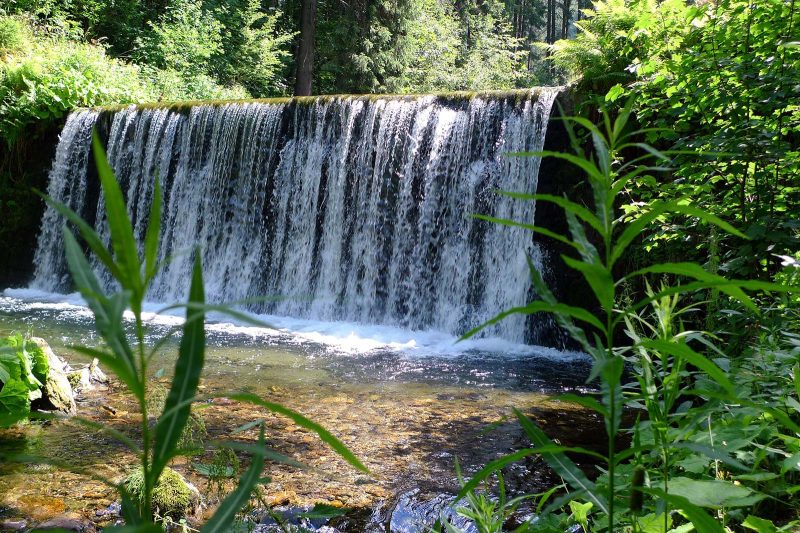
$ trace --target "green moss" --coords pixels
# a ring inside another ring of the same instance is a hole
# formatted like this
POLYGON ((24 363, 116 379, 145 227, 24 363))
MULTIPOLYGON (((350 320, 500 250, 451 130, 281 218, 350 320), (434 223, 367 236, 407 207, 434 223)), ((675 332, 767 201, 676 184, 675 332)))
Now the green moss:
POLYGON ((158 417, 163 412, 168 394, 167 388, 160 383, 154 382, 148 385, 146 402, 148 415, 158 417))
MULTIPOLYGON (((184 478, 176 471, 167 467, 162 473, 153 490, 152 497, 152 505, 155 511, 162 517, 167 516, 177 518, 185 515, 192 502, 192 492, 184 478)), ((123 483, 126 489, 133 499, 143 503, 144 497, 144 474, 140 467, 127 477, 123 483)))
MULTIPOLYGON (((299 105, 312 105, 316 103, 325 103, 349 99, 361 100, 371 102, 382 100, 401 100, 410 101, 423 97, 432 96, 445 103, 454 103, 468 101, 480 97, 496 99, 507 99, 519 102, 538 96, 539 92, 537 88, 529 89, 485 91, 468 91, 444 92, 429 94, 342 94, 311 96, 255 99, 229 99, 201 100, 170 102, 166 101, 141 104, 136 106, 139 109, 168 109, 174 112, 186 114, 194 107, 201 106, 215 106, 219 107, 232 104, 256 103, 276 105, 292 104, 299 105)), ((114 112, 127 108, 127 105, 99 107, 100 111, 114 112)))
POLYGON ((202 452, 205 445, 205 440, 208 436, 204 418, 201 412, 192 409, 187 423, 184 427, 177 445, 178 449, 193 453, 202 452))

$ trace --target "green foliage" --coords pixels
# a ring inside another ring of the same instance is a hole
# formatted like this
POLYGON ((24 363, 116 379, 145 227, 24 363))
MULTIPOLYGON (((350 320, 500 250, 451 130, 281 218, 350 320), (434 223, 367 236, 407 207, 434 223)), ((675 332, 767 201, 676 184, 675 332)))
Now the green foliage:
POLYGON ((29 126, 39 121, 54 121, 76 107, 100 105, 113 102, 123 103, 146 100, 148 96, 146 88, 139 78, 138 69, 107 57, 103 49, 95 46, 65 41, 45 36, 34 41, 28 54, 8 55, 0 63, 0 136, 12 145, 29 126))
POLYGON ((22 20, 12 17, 0 17, 0 57, 12 54, 24 53, 26 50, 32 37, 28 28, 22 20))
POLYGON ((706 211, 736 222, 750 239, 706 231, 702 225, 663 213, 660 230, 643 235, 627 259, 634 263, 655 257, 660 261, 691 260, 733 275, 769 279, 781 269, 781 256, 792 256, 800 250, 800 228, 792 214, 800 210, 800 140, 800 107, 791 93, 800 83, 800 49, 795 45, 800 9, 796 1, 770 0, 759 2, 736 0, 688 3, 681 0, 610 0, 596 3, 579 24, 580 32, 573 41, 560 41, 553 47, 553 59, 578 77, 600 105, 614 105, 632 95, 636 96, 636 115, 647 141, 661 150, 670 150, 672 173, 655 176, 644 173, 623 190, 624 213, 633 219, 649 209, 652 201, 687 198, 706 211))
POLYGON ((20 420, 27 418, 30 412, 31 401, 42 398, 42 389, 49 373, 49 364, 46 356, 41 348, 34 342, 20 334, 16 334, 11 336, 0 338, 0 427, 6 427, 20 420))
POLYGON ((213 497, 219 501, 228 494, 228 481, 235 479, 240 469, 240 462, 234 451, 229 448, 218 448, 213 453, 210 464, 203 464, 197 463, 193 464, 194 469, 208 478, 205 492, 207 497, 213 497))
MULTIPOLYGON (((628 131, 631 103, 613 120, 604 113, 601 128, 582 118, 569 119, 587 130, 595 151, 591 157, 583 152, 570 128, 576 154, 544 153, 570 162, 585 172, 595 200, 590 208, 556 196, 507 193, 518 199, 554 202, 564 209, 571 236, 560 236, 531 225, 523 226, 555 238, 572 248, 574 255, 561 256, 565 264, 583 277, 601 311, 599 319, 582 309, 559 304, 544 284, 538 272, 531 266, 531 275, 539 300, 501 314, 486 326, 512 313, 550 312, 594 360, 590 379, 599 381, 598 397, 563 396, 601 414, 606 425, 607 451, 602 457, 602 474, 594 481, 578 468, 566 452, 597 458, 596 452, 555 445, 530 419, 515 410, 518 420, 534 446, 491 462, 466 483, 460 496, 464 496, 511 461, 538 453, 573 490, 549 509, 558 521, 567 515, 561 508, 569 502, 569 519, 592 531, 641 530, 668 531, 676 521, 688 520, 697 531, 723 532, 723 524, 741 522, 745 517, 736 508, 747 507, 754 511, 769 498, 762 485, 746 483, 758 479, 773 480, 796 468, 796 437, 781 438, 785 429, 792 435, 800 429, 792 417, 800 412, 799 389, 785 380, 771 390, 782 399, 759 397, 752 388, 744 387, 743 376, 717 346, 715 336, 682 329, 682 317, 703 307, 700 302, 681 308, 681 300, 714 288, 744 307, 759 312, 754 301, 745 291, 793 292, 791 287, 766 282, 728 279, 689 262, 652 264, 626 274, 614 268, 627 249, 666 213, 689 215, 740 238, 746 237, 714 214, 674 201, 655 202, 635 219, 617 216, 620 192, 653 168, 644 165, 646 159, 666 160, 669 156, 636 141, 628 131), (617 287, 635 280, 649 288, 641 298, 620 298, 617 287), (622 412, 625 407, 647 413, 629 428, 623 427, 622 412), (650 291, 649 282, 666 275, 675 282, 650 291), (624 431, 632 435, 630 448, 618 450, 618 438, 624 431), (624 385, 622 378, 626 363, 634 370, 636 381, 624 385), (638 148, 645 153, 626 162, 622 155, 638 148), (619 344, 619 332, 625 331, 631 344, 619 344), (784 458, 782 464, 771 463, 775 456, 784 458), (702 508, 715 509, 715 518, 702 508), (573 321, 585 323, 579 329, 573 321)), ((796 485, 793 477, 768 495, 791 500, 796 485)), ((797 352, 789 360, 774 364, 769 370, 800 366, 797 352)), ((496 220, 503 225, 520 226, 518 221, 496 220)), ((490 518, 473 516, 486 525, 490 518)))
POLYGON ((150 23, 150 31, 142 41, 137 56, 155 67, 173 69, 180 73, 188 73, 193 71, 208 72, 210 68, 211 58, 221 50, 221 33, 222 25, 214 18, 213 14, 204 9, 202 2, 195 0, 172 0, 157 23, 150 23))
MULTIPOLYGON (((98 45, 74 41, 46 29, 35 30, 20 19, 0 16, 0 29, 9 28, 9 46, 13 45, 14 31, 25 37, 22 46, 16 49, 16 53, 0 52, 0 135, 11 147, 37 124, 56 122, 74 108, 172 99, 239 98, 249 96, 242 87, 223 88, 207 74, 194 72, 189 64, 186 71, 162 70, 151 67, 143 68, 109 57, 105 49, 98 45)), ((179 49, 175 54, 184 55, 179 49)))
MULTIPOLYGON (((97 261, 115 280, 119 291, 109 294, 99 281, 78 241, 67 227, 63 230, 67 263, 75 285, 94 315, 96 328, 106 347, 99 349, 76 347, 78 351, 96 358, 115 373, 135 399, 141 412, 141 450, 134 447, 141 460, 140 472, 118 487, 123 498, 123 515, 128 525, 152 523, 155 511, 162 514, 174 511, 185 502, 183 489, 172 482, 159 485, 161 478, 171 481, 174 477, 167 466, 173 458, 183 452, 180 448, 187 425, 191 427, 192 404, 197 400, 197 391, 205 356, 205 314, 207 309, 239 315, 223 306, 206 306, 200 252, 196 252, 190 285, 185 320, 171 384, 154 427, 150 423, 148 408, 155 404, 149 392, 148 364, 153 354, 146 345, 142 306, 147 289, 159 267, 157 263, 161 214, 161 188, 156 181, 144 243, 136 243, 124 198, 98 138, 94 136, 93 147, 108 220, 111 249, 107 248, 94 229, 67 207, 48 198, 48 202, 72 223, 97 261), (125 332, 123 314, 127 309, 133 313, 135 334, 132 340, 125 332)), ((254 487, 262 481, 261 474, 267 454, 262 426, 258 444, 250 447, 252 462, 240 480, 239 485, 222 503, 201 531, 226 531, 240 508, 247 502, 254 487)), ((315 432, 348 462, 363 471, 367 470, 342 443, 322 427, 292 410, 249 394, 234 394, 227 397, 255 404, 282 415, 315 432)), ((134 441, 124 436, 121 440, 130 446, 134 441)), ((109 430, 115 436, 120 432, 109 430)))
POLYGON ((241 1, 224 3, 217 11, 215 15, 221 26, 221 49, 211 59, 211 67, 218 79, 226 84, 242 85, 253 97, 262 97, 285 94, 289 88, 282 76, 291 57, 289 50, 294 36, 293 32, 284 31, 278 26, 283 15, 281 11, 263 12, 260 0, 239 0, 241 1))

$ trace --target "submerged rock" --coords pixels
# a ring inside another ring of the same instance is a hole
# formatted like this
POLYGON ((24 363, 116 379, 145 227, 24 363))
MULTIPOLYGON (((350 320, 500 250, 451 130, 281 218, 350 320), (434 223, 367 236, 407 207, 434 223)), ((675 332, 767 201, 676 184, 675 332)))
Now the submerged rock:
POLYGON ((4 520, 0 522, 0 530, 15 531, 20 531, 25 529, 28 523, 24 520, 4 520))
POLYGON ((85 523, 81 520, 80 516, 74 513, 69 513, 52 518, 39 524, 34 531, 45 530, 74 531, 82 532, 95 530, 91 525, 85 523))
POLYGON ((30 340, 41 349, 47 358, 49 369, 43 389, 43 397, 37 403, 36 408, 47 410, 54 410, 73 416, 76 412, 76 406, 73 389, 68 377, 69 366, 66 362, 55 354, 47 342, 43 339, 34 337, 30 340))

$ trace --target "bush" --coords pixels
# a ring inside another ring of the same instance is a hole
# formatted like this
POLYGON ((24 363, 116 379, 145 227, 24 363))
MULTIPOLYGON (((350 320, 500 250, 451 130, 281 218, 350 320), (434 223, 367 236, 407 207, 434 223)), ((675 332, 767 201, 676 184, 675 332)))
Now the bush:
POLYGON ((57 33, 35 32, 25 23, 10 17, 0 17, 0 134, 11 147, 29 127, 39 122, 52 122, 61 118, 75 108, 165 100, 224 98, 248 98, 248 92, 240 86, 223 87, 207 74, 141 67, 109 57, 102 46, 68 40, 57 33), (3 41, 10 47, 18 40, 26 36, 29 48, 17 54, 3 54, 3 41))
POLYGON ((26 128, 38 121, 53 121, 60 118, 74 108, 150 100, 151 94, 142 79, 138 68, 107 57, 104 50, 97 46, 49 38, 33 41, 30 53, 18 56, 9 56, 0 63, 0 135, 12 146, 26 128))
POLYGON ((31 39, 30 32, 25 24, 18 19, 11 17, 0 17, 0 58, 10 54, 25 52, 31 39))

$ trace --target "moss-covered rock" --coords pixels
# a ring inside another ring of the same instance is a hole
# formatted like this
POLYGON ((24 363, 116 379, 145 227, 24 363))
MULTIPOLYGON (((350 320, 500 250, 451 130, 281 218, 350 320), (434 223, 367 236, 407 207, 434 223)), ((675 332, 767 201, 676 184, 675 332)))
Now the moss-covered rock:
POLYGON ((66 362, 55 354, 50 346, 44 339, 34 337, 29 340, 33 346, 42 351, 48 363, 48 370, 44 381, 43 396, 36 406, 41 409, 58 411, 73 416, 77 411, 73 388, 68 377, 69 367, 66 362))
MULTIPOLYGON (((199 504, 200 499, 198 490, 187 482, 182 475, 167 466, 163 471, 152 492, 152 505, 156 513, 162 517, 180 518, 189 515, 199 504)), ((144 501, 144 477, 142 468, 138 468, 123 481, 124 485, 131 497, 140 501, 144 501)))

